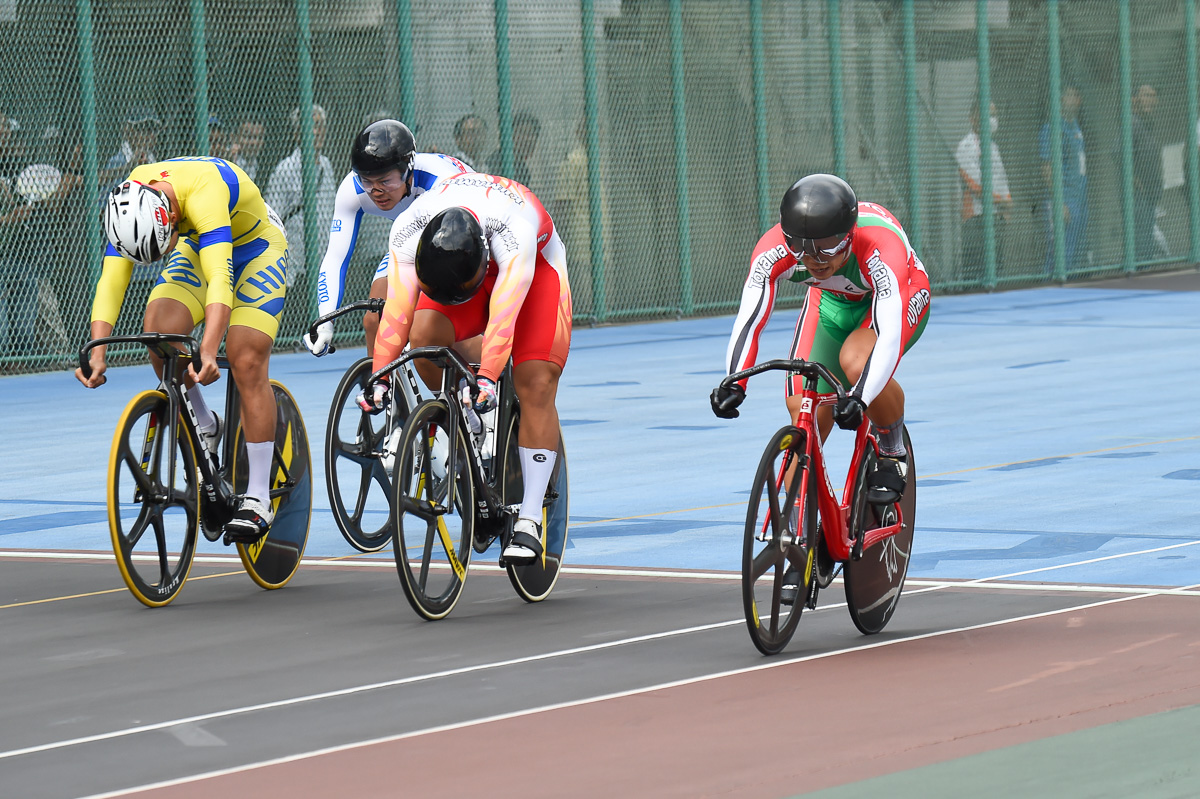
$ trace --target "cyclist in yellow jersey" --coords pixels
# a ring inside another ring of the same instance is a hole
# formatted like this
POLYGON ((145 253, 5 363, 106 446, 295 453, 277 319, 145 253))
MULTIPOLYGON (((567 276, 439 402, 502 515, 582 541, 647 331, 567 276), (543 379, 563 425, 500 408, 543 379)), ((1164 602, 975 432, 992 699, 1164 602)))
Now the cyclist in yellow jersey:
MULTIPOLYGON (((220 420, 207 406, 197 384, 207 385, 220 378, 216 358, 223 337, 232 374, 240 392, 249 468, 247 492, 226 530, 235 541, 254 541, 265 535, 273 518, 269 495, 269 477, 275 438, 276 407, 268 379, 268 361, 284 304, 288 255, 285 231, 276 214, 266 205, 257 186, 240 167, 217 158, 177 158, 136 167, 107 197, 103 223, 109 241, 93 305, 91 331, 93 339, 111 334, 130 281, 133 263, 151 263, 167 258, 145 311, 144 331, 188 335, 202 320, 206 324, 200 347, 201 369, 188 368, 188 390, 205 441, 212 449, 220 439, 220 420)), ((75 377, 93 389, 105 382, 105 347, 95 347, 91 354, 92 377, 86 379, 78 368, 75 377)), ((157 372, 162 364, 152 355, 157 372)))

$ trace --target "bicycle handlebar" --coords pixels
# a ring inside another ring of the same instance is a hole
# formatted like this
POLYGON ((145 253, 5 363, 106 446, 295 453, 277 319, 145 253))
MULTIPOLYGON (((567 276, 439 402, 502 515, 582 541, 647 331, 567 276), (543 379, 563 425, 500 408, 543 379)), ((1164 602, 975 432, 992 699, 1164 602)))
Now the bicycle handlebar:
MULTIPOLYGON (((306 334, 310 341, 315 342, 317 328, 322 325, 350 312, 362 310, 381 314, 386 301, 382 298, 370 298, 345 305, 331 312, 321 316, 311 323, 306 334)), ((336 352, 335 346, 331 343, 328 349, 328 353, 336 352)))
POLYGON ((726 376, 721 382, 721 388, 730 388, 733 384, 750 377, 768 371, 779 370, 811 377, 822 378, 832 386, 839 399, 845 399, 846 391, 838 379, 824 366, 818 363, 799 359, 778 359, 761 363, 747 369, 726 376))
POLYGON ((81 371, 85 378, 91 378, 92 372, 88 355, 93 348, 103 345, 105 346, 116 343, 139 343, 158 351, 164 358, 175 357, 184 354, 170 344, 178 343, 184 344, 193 367, 198 372, 202 367, 198 344, 192 336, 185 334, 144 333, 135 335, 101 337, 87 342, 79 351, 79 362, 81 371))
POLYGON ((377 383, 401 365, 416 358, 424 358, 443 368, 450 368, 467 380, 472 399, 476 396, 478 390, 476 385, 477 375, 461 355, 450 347, 438 346, 426 346, 411 349, 370 376, 364 386, 364 392, 368 391, 377 383))

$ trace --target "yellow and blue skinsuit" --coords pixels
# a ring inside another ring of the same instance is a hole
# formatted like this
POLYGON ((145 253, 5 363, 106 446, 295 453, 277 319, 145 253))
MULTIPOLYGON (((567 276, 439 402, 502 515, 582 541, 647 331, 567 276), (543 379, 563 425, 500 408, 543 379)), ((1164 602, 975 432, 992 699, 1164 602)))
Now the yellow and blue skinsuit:
MULTIPOLYGON (((260 330, 275 339, 286 295, 287 241, 282 224, 263 200, 260 190, 241 168, 222 159, 197 157, 172 159, 136 167, 128 177, 145 185, 158 180, 172 185, 180 208, 178 245, 169 255, 149 298, 169 297, 188 306, 195 324, 202 322, 206 305, 220 303, 232 308, 229 325, 241 325, 260 330)), ((133 264, 108 244, 93 306, 92 319, 115 324, 131 278, 133 264)))

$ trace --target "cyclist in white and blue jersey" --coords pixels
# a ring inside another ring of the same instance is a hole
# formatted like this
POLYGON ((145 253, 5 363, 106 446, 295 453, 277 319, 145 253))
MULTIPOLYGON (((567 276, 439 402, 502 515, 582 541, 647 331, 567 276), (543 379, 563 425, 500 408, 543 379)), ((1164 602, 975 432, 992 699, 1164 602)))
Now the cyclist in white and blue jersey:
MULTIPOLYGON (((351 161, 352 171, 345 176, 337 191, 329 241, 318 275, 318 315, 324 315, 342 306, 347 272, 364 213, 394 220, 420 195, 444 178, 472 171, 470 166, 451 156, 435 153, 416 153, 414 135, 404 124, 391 118, 369 124, 357 135, 352 146, 351 161)), ((334 328, 331 321, 318 327, 315 341, 305 334, 301 338, 307 348, 316 356, 325 355, 332 341, 334 328)), ((374 276, 369 297, 386 298, 388 255, 385 251, 374 276)), ((369 312, 362 317, 368 357, 372 355, 379 316, 369 312)))

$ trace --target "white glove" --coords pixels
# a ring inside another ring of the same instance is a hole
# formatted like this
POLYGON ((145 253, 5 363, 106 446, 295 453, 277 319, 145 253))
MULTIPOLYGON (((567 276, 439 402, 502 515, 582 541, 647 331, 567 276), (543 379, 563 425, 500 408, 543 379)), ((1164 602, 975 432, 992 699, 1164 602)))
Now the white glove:
POLYGON ((316 339, 314 342, 307 333, 302 335, 302 341, 313 355, 319 357, 327 353, 333 338, 334 327, 332 322, 325 322, 317 327, 316 334, 316 339))

